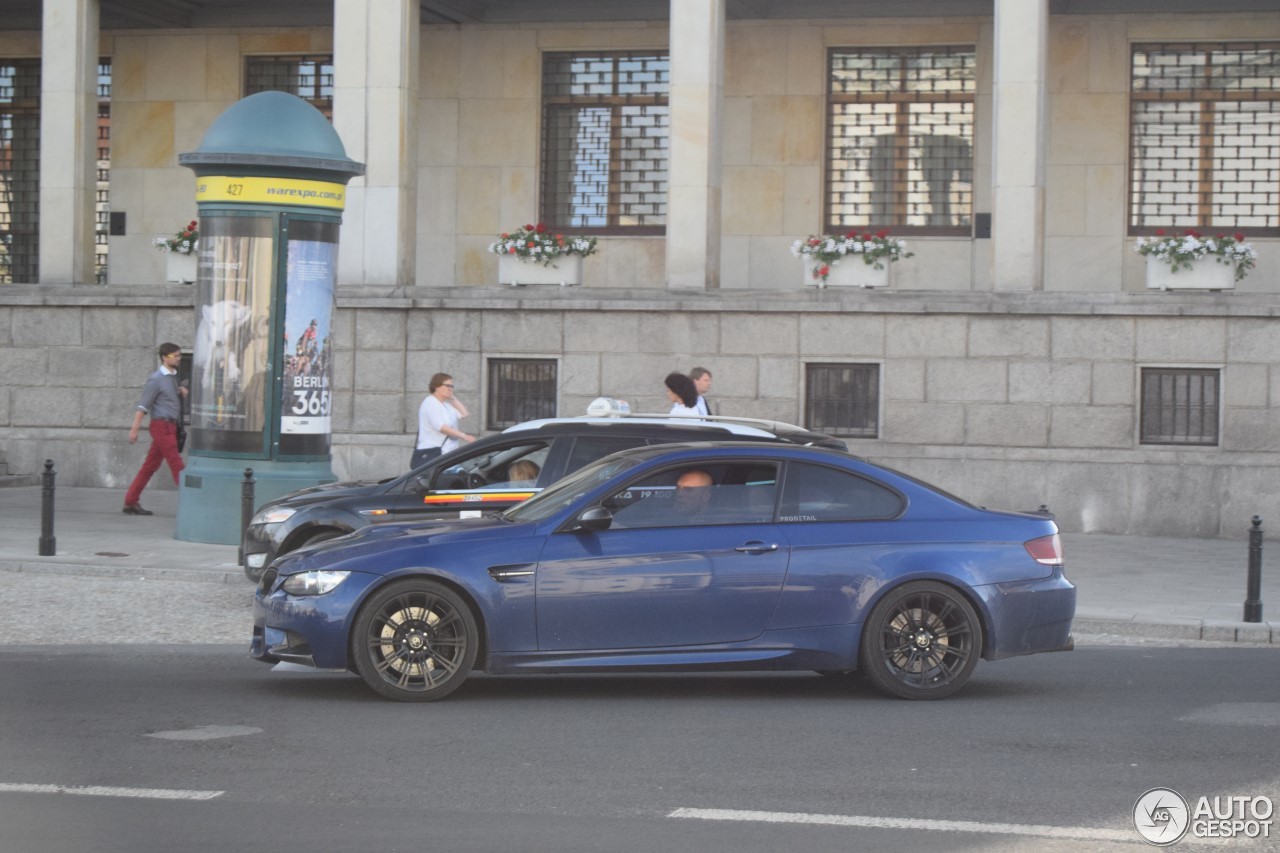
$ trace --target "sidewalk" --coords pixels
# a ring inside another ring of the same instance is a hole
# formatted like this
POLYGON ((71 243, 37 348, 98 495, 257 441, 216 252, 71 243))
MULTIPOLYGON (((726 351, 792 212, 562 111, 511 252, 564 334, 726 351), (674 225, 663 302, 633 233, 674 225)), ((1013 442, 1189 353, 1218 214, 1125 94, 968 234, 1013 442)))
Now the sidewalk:
MULTIPOLYGON (((1264 542, 1262 599, 1264 623, 1243 623, 1248 552, 1246 536, 1236 540, 1159 538, 1097 534, 1063 534, 1067 576, 1079 589, 1075 629, 1078 634, 1117 634, 1134 637, 1271 643, 1280 646, 1280 541, 1264 542)), ((237 547, 186 542, 173 539, 178 492, 147 489, 144 505, 156 513, 148 518, 121 514, 123 489, 59 488, 55 494, 54 532, 57 556, 38 557, 42 496, 40 487, 0 488, 0 571, 41 572, 83 576, 160 579, 228 584, 252 591, 237 561, 237 547)))

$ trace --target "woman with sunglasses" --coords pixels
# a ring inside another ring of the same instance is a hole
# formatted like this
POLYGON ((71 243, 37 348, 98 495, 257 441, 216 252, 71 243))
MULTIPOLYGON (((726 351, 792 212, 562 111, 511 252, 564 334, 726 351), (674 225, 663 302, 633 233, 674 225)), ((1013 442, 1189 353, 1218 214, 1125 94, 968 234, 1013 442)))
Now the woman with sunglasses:
POLYGON ((415 449, 411 457, 410 469, 416 469, 425 463, 466 443, 474 441, 475 437, 461 431, 458 426, 461 418, 469 416, 467 409, 454 395, 454 378, 447 373, 436 373, 430 380, 429 393, 420 406, 418 418, 419 424, 415 449))

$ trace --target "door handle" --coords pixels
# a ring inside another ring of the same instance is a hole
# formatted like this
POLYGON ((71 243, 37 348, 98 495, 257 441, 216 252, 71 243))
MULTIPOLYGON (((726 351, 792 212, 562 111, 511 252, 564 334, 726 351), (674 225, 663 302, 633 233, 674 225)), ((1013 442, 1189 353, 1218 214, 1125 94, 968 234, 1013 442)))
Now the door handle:
POLYGON ((736 547, 733 549, 738 552, 756 554, 773 552, 778 549, 778 544, 768 544, 758 541, 752 541, 736 547))

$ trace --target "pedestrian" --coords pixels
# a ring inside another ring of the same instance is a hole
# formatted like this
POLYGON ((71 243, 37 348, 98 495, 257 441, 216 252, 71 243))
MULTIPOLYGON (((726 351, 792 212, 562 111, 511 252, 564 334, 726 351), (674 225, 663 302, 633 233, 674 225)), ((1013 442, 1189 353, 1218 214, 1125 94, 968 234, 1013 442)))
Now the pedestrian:
POLYGON ((669 374, 664 380, 669 400, 673 403, 670 414, 674 416, 689 417, 699 417, 700 413, 696 407, 697 403, 697 394, 694 381, 682 373, 674 372, 669 374))
POLYGON ((140 505, 140 495, 163 462, 167 462, 176 485, 184 465, 178 445, 178 429, 181 416, 181 399, 187 395, 187 388, 178 386, 177 369, 181 359, 181 350, 178 345, 166 342, 158 347, 160 366, 148 379, 143 389, 129 434, 129 443, 136 443, 144 415, 150 414, 148 428, 152 442, 142 465, 125 495, 122 513, 133 515, 148 516, 154 514, 140 505))
POLYGON ((689 378, 693 380, 698 395, 696 407, 701 415, 709 416, 713 414, 711 406, 704 396, 709 392, 712 381, 712 373, 704 367, 695 367, 690 371, 689 378))
POLYGON ((466 443, 474 441, 475 437, 461 431, 458 426, 461 418, 469 416, 467 409, 454 395, 454 378, 447 373, 436 373, 430 380, 429 393, 420 405, 418 419, 419 423, 415 449, 411 457, 410 469, 416 469, 425 463, 466 443))

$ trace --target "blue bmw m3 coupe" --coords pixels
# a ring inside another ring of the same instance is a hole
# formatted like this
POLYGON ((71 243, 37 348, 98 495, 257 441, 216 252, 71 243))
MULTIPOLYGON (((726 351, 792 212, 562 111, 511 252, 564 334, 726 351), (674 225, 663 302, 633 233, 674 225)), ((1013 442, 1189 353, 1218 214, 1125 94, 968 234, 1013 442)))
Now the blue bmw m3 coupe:
POLYGON ((933 699, 952 695, 967 682, 981 657, 988 660, 1071 648, 1076 589, 1065 577, 1057 526, 1047 514, 997 511, 976 507, 908 476, 834 450, 773 444, 702 442, 637 448, 606 456, 504 512, 450 521, 375 526, 280 557, 266 571, 256 594, 252 655, 258 660, 353 671, 385 698, 407 701, 439 700, 461 686, 473 670, 492 673, 810 670, 825 673, 861 673, 882 691, 905 699, 933 699))

